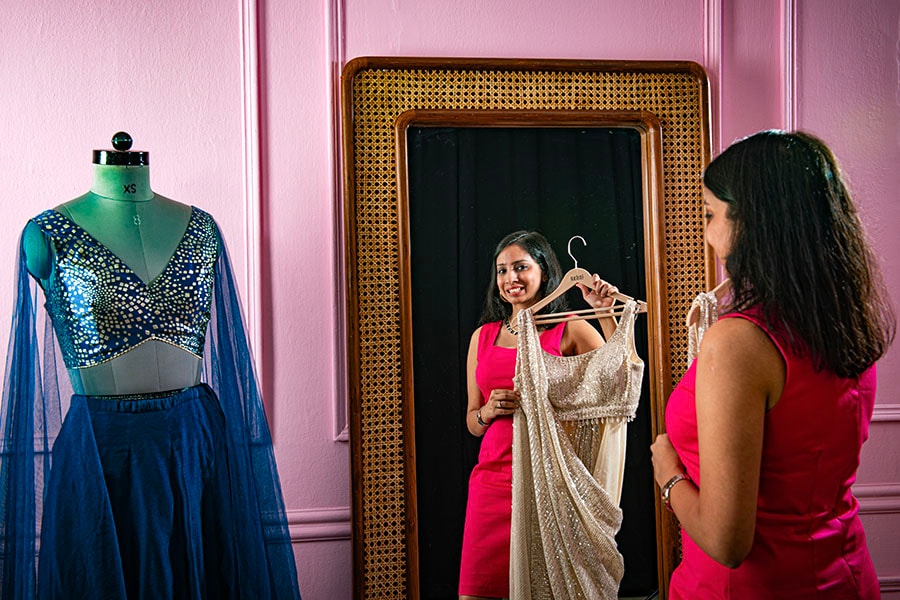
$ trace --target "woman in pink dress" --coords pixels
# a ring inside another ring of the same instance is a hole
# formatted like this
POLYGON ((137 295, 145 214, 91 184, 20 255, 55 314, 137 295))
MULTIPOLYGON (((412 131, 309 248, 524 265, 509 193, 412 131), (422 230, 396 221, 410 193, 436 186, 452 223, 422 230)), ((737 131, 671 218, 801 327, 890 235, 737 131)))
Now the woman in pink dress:
POLYGON ((851 492, 874 406, 876 383, 875 364, 892 341, 897 324, 872 253, 832 152, 818 139, 807 134, 765 131, 736 142, 709 165, 704 175, 707 240, 729 274, 734 290, 726 313, 705 333, 698 356, 672 394, 666 409, 667 434, 659 435, 652 447, 654 471, 665 501, 682 525, 683 557, 670 582, 669 598, 825 599, 880 598, 879 586, 858 512, 860 506, 851 492))
MULTIPOLYGON (((461 561, 459 598, 504 598, 509 595, 510 539, 512 496, 512 470, 513 414, 519 407, 519 393, 512 388, 515 371, 517 331, 514 325, 519 311, 529 307, 557 288, 562 274, 557 258, 546 239, 538 232, 519 231, 508 235, 499 243, 494 254, 495 273, 491 277, 480 325, 472 335, 467 360, 467 427, 473 435, 483 437, 477 462, 470 477, 461 561)), ((572 321, 554 326, 541 332, 541 344, 545 351, 558 355, 577 355, 602 346, 604 337, 585 321, 572 321)), ((610 306, 615 300, 610 296, 618 290, 595 275, 592 287, 579 285, 586 301, 594 308, 610 306)), ((600 321, 604 336, 608 338, 616 329, 615 319, 603 317, 600 321)), ((559 312, 565 308, 565 296, 561 297, 543 309, 545 313, 559 312)))

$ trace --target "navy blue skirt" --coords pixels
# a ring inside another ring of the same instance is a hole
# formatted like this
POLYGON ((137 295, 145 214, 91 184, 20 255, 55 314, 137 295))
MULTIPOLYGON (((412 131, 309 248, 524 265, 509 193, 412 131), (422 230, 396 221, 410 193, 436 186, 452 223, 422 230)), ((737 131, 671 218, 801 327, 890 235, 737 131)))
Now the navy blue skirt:
POLYGON ((250 473, 235 473, 234 449, 227 441, 225 417, 213 390, 203 384, 171 394, 124 397, 74 396, 52 452, 52 467, 43 509, 38 568, 40 597, 50 598, 132 599, 273 598, 273 577, 267 559, 263 530, 258 514, 250 473))

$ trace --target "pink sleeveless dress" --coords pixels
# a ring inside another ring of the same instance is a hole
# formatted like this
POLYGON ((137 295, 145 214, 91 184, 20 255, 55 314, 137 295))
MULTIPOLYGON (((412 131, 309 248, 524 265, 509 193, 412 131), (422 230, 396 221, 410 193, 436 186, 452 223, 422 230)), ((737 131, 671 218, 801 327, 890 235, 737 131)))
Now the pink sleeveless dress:
MULTIPOLYGON (((509 596, 510 540, 512 498, 512 461, 513 419, 511 415, 498 418, 491 422, 482 439, 478 462, 471 472, 462 549, 459 594, 500 598, 509 596)), ((482 328, 478 343, 476 381, 485 402, 493 389, 513 389, 517 349, 495 346, 502 322, 486 323, 482 328)), ((546 352, 559 356, 561 340, 566 324, 562 323, 541 333, 541 346, 546 352)))
MULTIPOLYGON (((876 372, 874 365, 857 378, 843 379, 829 372, 816 372, 810 360, 794 354, 780 333, 769 331, 753 311, 742 314, 724 314, 721 318, 746 318, 767 332, 786 361, 786 380, 781 399, 766 415, 755 535, 751 551, 739 567, 731 570, 708 557, 682 529, 683 559, 672 575, 669 591, 669 599, 744 599, 761 600, 778 598, 836 600, 880 598, 879 585, 858 514, 859 504, 851 492, 859 462, 861 446, 867 438, 875 400, 876 372)), ((701 487, 695 403, 696 362, 692 364, 670 397, 666 410, 666 427, 671 440, 690 477, 701 487)))

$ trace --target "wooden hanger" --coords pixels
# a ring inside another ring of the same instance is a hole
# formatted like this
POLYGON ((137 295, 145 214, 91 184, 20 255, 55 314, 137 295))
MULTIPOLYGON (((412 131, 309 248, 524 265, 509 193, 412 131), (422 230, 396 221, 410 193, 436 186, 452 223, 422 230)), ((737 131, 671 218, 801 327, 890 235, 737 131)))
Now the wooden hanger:
MULTIPOLYGON (((536 323, 547 324, 573 320, 581 320, 600 317, 613 316, 620 316, 623 312, 623 305, 615 305, 603 308, 593 308, 540 315, 535 314, 571 288, 580 283, 590 287, 594 278, 587 270, 578 267, 578 263, 571 251, 572 240, 579 239, 586 245, 586 241, 579 235, 571 237, 568 243, 568 253, 575 266, 563 276, 560 283, 554 291, 533 305, 531 309, 536 323)), ((618 292, 610 295, 614 298, 623 302, 634 301, 638 302, 634 313, 647 312, 647 303, 641 300, 636 300, 630 296, 618 292)))
MULTIPOLYGON (((718 303, 720 302, 724 296, 731 292, 731 283, 729 278, 727 278, 721 282, 712 290, 710 292, 714 294, 718 303)), ((696 324, 700 317, 700 305, 693 305, 689 311, 687 318, 687 324, 688 328, 696 324)))

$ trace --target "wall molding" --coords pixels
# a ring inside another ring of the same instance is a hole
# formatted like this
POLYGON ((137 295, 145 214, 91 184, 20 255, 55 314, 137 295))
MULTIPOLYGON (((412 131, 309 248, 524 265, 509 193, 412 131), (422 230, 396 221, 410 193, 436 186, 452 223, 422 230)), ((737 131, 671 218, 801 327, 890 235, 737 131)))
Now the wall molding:
POLYGON ((325 0, 326 75, 331 133, 328 143, 328 153, 331 165, 329 194, 332 199, 334 247, 333 251, 334 299, 334 375, 332 400, 333 441, 349 442, 346 330, 346 305, 343 209, 343 166, 340 87, 342 70, 345 62, 345 33, 344 22, 345 8, 343 0, 325 0))
POLYGON ((717 155, 720 149, 722 126, 721 119, 722 109, 722 86, 723 4, 723 0, 705 0, 704 5, 704 61, 710 88, 711 151, 713 156, 717 155))
POLYGON ((241 65, 243 146, 242 150, 243 168, 244 251, 245 267, 243 281, 247 296, 245 308, 251 348, 259 377, 265 372, 262 361, 262 276, 261 267, 262 241, 262 185, 260 151, 261 134, 259 100, 259 49, 258 0, 241 0, 241 65))
POLYGON ((290 510, 286 511, 291 542, 296 543, 351 540, 351 510, 348 506, 339 508, 327 508, 290 510))
POLYGON ((880 585, 880 589, 883 594, 889 592, 891 593, 900 592, 900 575, 894 575, 890 576, 879 576, 878 578, 880 585))
POLYGON ((797 100, 796 96, 797 82, 796 77, 797 69, 796 65, 798 44, 797 27, 798 4, 796 0, 781 0, 781 36, 782 46, 781 50, 783 130, 792 131, 797 128, 797 100))
MULTIPOLYGON (((860 508, 859 515, 873 515, 896 514, 900 513, 900 483, 894 484, 859 484, 853 486, 852 491, 859 501, 860 508)), ((900 575, 880 576, 878 577, 881 593, 900 593, 900 575)))
POLYGON ((890 484, 857 484, 852 487, 852 491, 854 495, 859 501, 861 515, 876 514, 893 514, 900 513, 900 483, 892 483, 890 484))
POLYGON ((872 422, 900 422, 900 404, 876 404, 873 411, 872 422))

